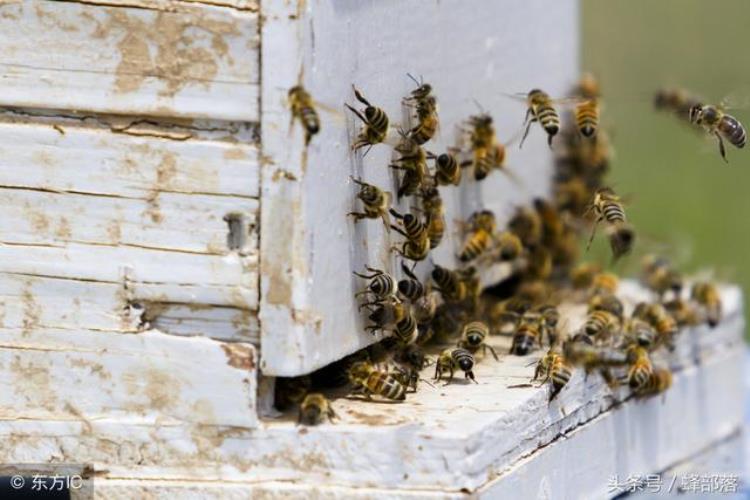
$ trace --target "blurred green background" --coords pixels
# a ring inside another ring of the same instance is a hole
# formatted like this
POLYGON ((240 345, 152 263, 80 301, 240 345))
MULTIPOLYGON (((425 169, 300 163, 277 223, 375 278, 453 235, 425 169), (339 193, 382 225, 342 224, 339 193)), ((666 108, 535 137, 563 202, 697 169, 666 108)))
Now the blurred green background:
MULTIPOLYGON (((659 86, 680 86, 716 103, 728 96, 743 106, 730 112, 750 127, 750 67, 747 55, 750 45, 750 0, 711 2, 700 0, 582 0, 583 28, 582 67, 600 79, 605 107, 602 119, 611 132, 616 154, 609 181, 621 195, 628 197, 628 214, 639 233, 638 252, 618 266, 618 271, 637 272, 639 256, 651 250, 668 255, 685 271, 714 270, 714 277, 739 283, 750 291, 750 266, 744 261, 750 250, 750 146, 740 151, 727 143, 728 165, 720 159, 717 143, 678 121, 676 117, 652 111, 652 96, 659 86)), ((607 253, 601 237, 593 256, 607 253)))

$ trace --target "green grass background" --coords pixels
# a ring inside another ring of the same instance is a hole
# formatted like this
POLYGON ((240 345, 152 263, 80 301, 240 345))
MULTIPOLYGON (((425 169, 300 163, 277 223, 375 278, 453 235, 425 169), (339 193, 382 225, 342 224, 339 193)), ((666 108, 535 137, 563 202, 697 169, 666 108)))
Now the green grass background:
MULTIPOLYGON (((750 75, 750 0, 705 1, 701 0, 583 0, 582 67, 599 77, 604 97, 603 121, 611 130, 616 154, 609 181, 621 195, 629 196, 627 213, 641 236, 636 254, 617 266, 619 272, 636 272, 638 257, 649 250, 669 255, 685 271, 713 269, 717 278, 740 283, 746 290, 750 290, 750 181, 750 145, 741 151, 727 144, 729 165, 721 160, 716 143, 681 124, 674 117, 654 112, 651 103, 655 88, 679 85, 717 103, 727 96, 743 106, 730 112, 750 127, 750 75)), ((605 246, 600 237, 591 256, 604 256, 605 246)))

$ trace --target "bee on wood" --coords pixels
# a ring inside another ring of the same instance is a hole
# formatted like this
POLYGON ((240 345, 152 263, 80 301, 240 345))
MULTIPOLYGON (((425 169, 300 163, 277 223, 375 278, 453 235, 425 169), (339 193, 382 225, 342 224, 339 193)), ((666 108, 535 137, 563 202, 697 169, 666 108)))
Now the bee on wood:
POLYGON ((580 134, 588 139, 596 136, 599 124, 600 107, 598 99, 588 99, 577 104, 574 110, 576 125, 580 134))
POLYGON ((365 303, 361 306, 370 308, 370 313, 368 318, 373 324, 366 326, 365 329, 372 333, 381 330, 392 330, 409 315, 409 308, 394 297, 389 300, 378 302, 365 303))
POLYGON ((645 348, 650 349, 655 345, 657 338, 657 333, 650 323, 640 318, 629 318, 625 325, 625 333, 638 345, 645 348))
POLYGON ((348 372, 349 379, 355 388, 355 392, 362 393, 369 399, 373 394, 378 395, 390 400, 404 400, 406 396, 406 388, 404 384, 391 374, 387 372, 377 370, 372 364, 366 361, 361 361, 353 363, 348 372))
POLYGON ((596 217, 590 238, 588 242, 587 250, 593 240, 597 226, 601 222, 606 221, 609 240, 613 255, 613 259, 616 260, 622 256, 630 252, 635 239, 635 233, 632 228, 627 222, 623 205, 619 197, 609 188, 600 188, 595 194, 594 199, 587 212, 593 210, 596 217))
POLYGON ((480 348, 486 356, 486 351, 489 349, 495 360, 500 360, 494 348, 486 343, 486 341, 489 336, 489 328, 484 322, 478 321, 472 321, 464 326, 462 331, 461 338, 458 343, 458 347, 464 348, 473 354, 475 354, 480 348))
POLYGON ((470 217, 468 223, 470 229, 470 233, 466 238, 459 253, 458 257, 461 262, 467 262, 475 259, 487 249, 492 241, 496 225, 494 213, 488 210, 484 210, 473 213, 470 217))
POLYGON ((628 347, 626 351, 629 367, 626 378, 629 385, 633 390, 637 392, 647 385, 652 375, 653 371, 648 351, 644 348, 636 344, 628 347))
POLYGON ((543 384, 549 381, 552 385, 552 389, 549 399, 550 402, 557 396, 572 377, 574 367, 568 363, 559 348, 550 348, 548 352, 541 358, 537 364, 532 382, 542 377, 541 383, 543 384))
POLYGON ((591 313, 595 311, 606 311, 616 316, 621 322, 624 312, 624 305, 614 294, 608 293, 599 293, 590 297, 588 304, 588 312, 591 313))
POLYGON ((502 231, 496 238, 497 255, 501 261, 512 261, 518 259, 523 253, 524 248, 520 238, 514 233, 510 231, 502 231))
POLYGON ((394 247, 391 249, 398 252, 404 258, 415 261, 420 261, 426 258, 430 250, 430 241, 427 225, 421 221, 417 215, 409 213, 402 215, 391 208, 390 212, 395 218, 399 220, 403 229, 395 225, 390 227, 406 238, 406 240, 401 247, 394 247))
POLYGON ((458 160, 454 154, 447 152, 436 156, 432 154, 428 154, 428 158, 433 159, 435 164, 435 180, 439 186, 445 186, 452 185, 457 186, 460 184, 461 176, 461 168, 458 160))
POLYGON ((526 312, 521 318, 513 335, 511 348, 510 349, 510 354, 521 356, 525 356, 531 352, 535 345, 541 347, 542 341, 542 334, 544 326, 544 319, 537 313, 526 312))
POLYGON ((664 302, 663 305, 668 312, 674 319, 679 327, 690 326, 696 326, 700 324, 705 320, 704 316, 694 302, 689 301, 678 297, 669 301, 664 302))
POLYGON ((432 278, 436 285, 436 289, 440 292, 446 302, 462 302, 467 296, 467 291, 465 282, 457 272, 435 265, 431 274, 432 278))
POLYGON ((332 420, 337 417, 329 400, 322 393, 309 393, 300 405, 298 422, 305 425, 317 425, 323 422, 324 417, 332 420))
POLYGON ((392 196, 390 192, 385 192, 373 185, 365 183, 358 179, 351 177, 351 180, 360 187, 357 197, 363 202, 363 212, 351 212, 347 215, 354 217, 355 222, 365 218, 374 219, 381 218, 385 226, 387 231, 390 231, 390 221, 388 213, 390 207, 392 196))
POLYGON ((421 145, 432 139, 438 129, 439 123, 437 112, 437 100, 433 94, 431 85, 418 81, 411 75, 406 74, 413 80, 417 86, 406 100, 408 102, 413 102, 416 108, 416 112, 418 123, 409 132, 408 136, 418 144, 421 145))
POLYGON ((653 368, 649 377, 645 384, 636 391, 637 396, 645 396, 663 393, 672 386, 672 374, 668 369, 662 368, 653 368))
POLYGON ((274 405, 278 410, 283 411, 301 403, 311 388, 312 382, 309 376, 300 376, 298 377, 280 377, 276 379, 274 390, 274 405))
POLYGON ((710 327, 715 327, 721 321, 722 311, 722 304, 720 295, 718 289, 714 284, 706 282, 698 282, 693 285, 691 292, 691 298, 705 308, 707 321, 710 327))
POLYGON ((588 372, 597 368, 602 368, 621 367, 628 364, 628 355, 620 349, 593 346, 587 341, 574 337, 563 343, 563 352, 566 360, 577 366, 581 366, 588 372))
POLYGON ((530 248, 538 245, 541 241, 543 228, 541 218, 537 212, 527 207, 519 207, 508 223, 507 229, 519 237, 526 248, 530 248))
MULTIPOLYGON (((415 317, 419 325, 425 325, 430 323, 435 316, 438 306, 438 298, 441 292, 431 290, 413 302, 412 307, 415 317)), ((418 339, 418 343, 423 343, 421 335, 418 339)))
POLYGON ((583 329, 586 334, 593 338, 600 339, 605 339, 618 332, 621 326, 621 323, 618 317, 614 314, 608 311, 602 310, 594 310, 593 312, 589 313, 584 324, 583 329))
POLYGON ((595 263, 582 263, 571 269, 569 276, 572 284, 575 289, 586 289, 591 287, 597 274, 601 273, 602 270, 600 265, 595 263))
POLYGON ((441 242, 445 232, 446 225, 443 204, 439 191, 434 184, 430 184, 426 187, 422 188, 422 203, 424 212, 427 219, 427 226, 428 238, 430 242, 430 249, 436 248, 441 242))
POLYGON ((474 356, 467 350, 461 347, 452 349, 446 349, 441 352, 436 363, 435 380, 441 380, 444 373, 448 371, 448 382, 453 379, 455 370, 459 369, 465 373, 465 378, 470 379, 476 383, 476 380, 473 371, 474 363, 474 356))
POLYGON ((380 301, 385 300, 395 295, 396 289, 395 281, 392 276, 380 270, 366 266, 366 270, 371 274, 366 274, 355 272, 353 274, 368 281, 367 287, 363 290, 355 294, 355 297, 366 294, 370 294, 374 297, 375 301, 380 301))
POLYGON ((425 185, 425 180, 428 176, 427 155, 423 148, 402 133, 402 141, 396 146, 395 150, 400 154, 399 158, 390 164, 390 168, 403 171, 403 174, 397 195, 398 200, 405 196, 411 196, 418 192, 419 188, 425 185))
POLYGON ((668 291, 672 292, 677 296, 683 288, 683 279, 681 275, 672 265, 668 259, 654 255, 647 255, 642 259, 643 281, 646 286, 663 298, 668 291))
POLYGON ((502 171, 509 175, 511 174, 504 167, 506 152, 505 146, 496 139, 492 116, 486 113, 469 117, 469 146, 471 154, 471 159, 461 163, 461 167, 472 166, 475 180, 480 181, 484 179, 490 174, 493 169, 497 169, 502 171))
POLYGON ((615 294, 619 286, 619 278, 616 274, 608 272, 598 272, 593 277, 590 286, 590 291, 591 295, 608 294, 615 294))
POLYGON ((662 304, 655 302, 650 303, 642 302, 636 305, 632 314, 632 317, 641 319, 647 322, 656 330, 657 336, 657 341, 655 345, 666 345, 670 350, 673 349, 673 338, 678 331, 678 326, 675 320, 662 304))
POLYGON ((387 137, 389 126, 389 119, 385 111, 380 108, 373 106, 355 86, 352 86, 354 93, 356 99, 366 106, 363 114, 349 104, 345 103, 345 106, 355 114, 364 124, 363 128, 352 146, 353 151, 366 146, 372 146, 383 142, 387 137))
POLYGON ((408 308, 403 319, 396 323, 393 332, 398 341, 398 345, 403 346, 414 344, 416 342, 418 335, 418 326, 417 321, 410 307, 408 308))
POLYGON ((290 104, 292 115, 292 120, 297 119, 303 126, 305 133, 305 146, 309 144, 313 136, 320 131, 320 118, 314 106, 313 101, 309 93, 302 85, 297 85, 288 90, 288 99, 290 104))
POLYGON ((719 148, 722 159, 727 162, 724 139, 737 148, 744 148, 747 141, 747 135, 744 126, 734 117, 723 111, 720 107, 709 105, 694 104, 690 109, 689 116, 690 122, 703 127, 707 133, 714 135, 718 140, 719 148))
POLYGON ((397 288, 400 294, 411 301, 416 301, 425 294, 425 287, 421 282, 407 266, 402 263, 402 270, 407 277, 398 281, 397 288))

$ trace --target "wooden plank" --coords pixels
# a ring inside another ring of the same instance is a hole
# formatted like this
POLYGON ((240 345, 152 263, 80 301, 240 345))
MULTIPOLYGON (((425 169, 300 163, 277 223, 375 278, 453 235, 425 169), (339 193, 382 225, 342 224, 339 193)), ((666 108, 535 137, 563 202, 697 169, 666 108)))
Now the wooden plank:
MULTIPOLYGON (((358 207, 350 174, 395 192, 394 177, 387 167, 393 151, 386 145, 377 145, 364 157, 350 154, 350 146, 361 125, 343 106, 344 101, 355 104, 350 85, 356 84, 374 104, 385 109, 395 124, 401 123, 401 101, 415 86, 405 73, 415 74, 432 84, 440 106, 441 131, 437 139, 426 144, 429 150, 439 152, 456 143, 459 125, 478 111, 473 98, 494 115, 499 141, 509 141, 521 128, 525 105, 502 95, 541 87, 553 95, 561 95, 578 76, 577 8, 575 0, 568 0, 548 5, 530 2, 510 7, 509 2, 483 1, 467 14, 465 2, 448 0, 421 6, 416 17, 412 7, 402 2, 387 1, 342 8, 334 2, 318 2, 298 16, 297 5, 272 2, 264 9, 262 58, 264 62, 262 98, 262 143, 267 166, 262 173, 261 227, 275 227, 261 235, 261 319, 263 346, 261 369, 269 375, 290 376, 309 372, 377 340, 363 331, 363 322, 352 296, 363 285, 350 274, 366 264, 398 274, 398 262, 388 249, 402 239, 394 232, 387 234, 379 222, 365 221, 355 225, 345 214, 358 207), (299 75, 315 100, 339 112, 321 109, 322 128, 305 153, 301 128, 295 123, 289 136, 289 111, 285 102, 287 89, 299 81, 299 75), (516 26, 526 26, 525 36, 518 37, 516 26), (409 33, 409 44, 403 44, 404 33, 409 33)), ((434 262, 454 268, 459 244, 454 219, 465 217, 478 208, 492 209, 502 225, 518 204, 548 193, 551 173, 551 153, 539 129, 533 129, 523 150, 514 145, 508 149, 508 165, 517 179, 516 184, 499 172, 477 184, 467 170, 461 188, 442 188, 449 225, 444 242, 416 271, 425 276, 434 262)))
POLYGON ((0 5, 0 44, 4 49, 0 57, 0 66, 3 70, 0 97, 0 104, 20 107, 67 109, 135 115, 212 118, 226 120, 257 121, 259 89, 258 13, 252 11, 218 7, 184 5, 179 9, 154 10, 135 7, 114 7, 74 2, 43 2, 25 0, 0 5))
POLYGON ((154 298, 147 299, 137 294, 138 286, 134 289, 125 287, 125 283, 111 283, 4 273, 0 273, 0 328, 30 332, 34 330, 100 331, 134 333, 153 328, 168 334, 189 336, 200 335, 220 340, 240 341, 259 344, 259 336, 256 312, 247 308, 168 302, 154 298))
POLYGON ((105 334, 96 332, 34 331, 25 333, 0 329, 0 420, 6 422, 18 419, 42 421, 66 421, 79 423, 91 433, 97 422, 119 422, 122 427, 144 425, 162 427, 187 426, 230 426, 249 429, 258 425, 254 410, 255 390, 255 350, 250 344, 224 344, 203 338, 182 338, 151 331, 136 335, 105 334))

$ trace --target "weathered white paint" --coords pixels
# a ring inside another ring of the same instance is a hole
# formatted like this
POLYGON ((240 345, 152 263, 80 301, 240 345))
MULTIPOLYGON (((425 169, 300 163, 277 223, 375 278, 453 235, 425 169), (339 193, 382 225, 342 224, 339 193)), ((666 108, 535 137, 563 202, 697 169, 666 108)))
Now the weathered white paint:
MULTIPOLYGON (((376 145, 365 158, 351 153, 350 144, 361 126, 343 106, 343 102, 356 103, 350 87, 354 82, 374 104, 384 108, 396 125, 402 119, 401 99, 415 87, 405 73, 420 75, 433 86, 440 105, 441 132, 437 141, 427 143, 427 148, 438 153, 455 144, 459 127, 469 115, 478 113, 473 98, 494 115, 499 139, 506 142, 520 131, 525 105, 503 95, 542 87, 553 95, 562 95, 578 75, 577 1, 512 3, 487 0, 471 6, 477 15, 466 15, 466 2, 453 1, 427 2, 417 7, 403 2, 348 2, 317 0, 306 2, 270 2, 264 6, 263 40, 262 147, 267 164, 262 173, 262 227, 267 228, 261 235, 261 331, 262 339, 261 368, 266 374, 287 376, 307 373, 375 341, 365 330, 352 296, 363 285, 350 274, 366 264, 393 272, 398 266, 388 249, 401 238, 393 232, 388 236, 379 221, 363 221, 356 225, 344 215, 357 207, 355 186, 349 180, 350 174, 395 192, 394 178, 387 168, 392 150, 386 145, 376 145), (306 89, 328 109, 322 111, 322 129, 304 153, 302 131, 296 123, 290 131, 286 92, 301 76, 306 89), (524 26, 524 35, 519 37, 516 26, 524 26)), ((515 144, 509 148, 507 163, 518 181, 517 185, 497 171, 477 186, 467 170, 461 188, 442 188, 450 230, 430 260, 453 267, 458 243, 452 221, 482 207, 494 210, 503 225, 516 205, 548 192, 551 167, 550 155, 542 132, 534 127, 523 150, 515 144)), ((418 270, 424 275, 431 265, 426 262, 418 270)))
POLYGON ((26 0, 19 2, 4 2, 0 7, 0 66, 2 74, 0 105, 77 110, 123 114, 252 121, 258 121, 259 75, 257 13, 252 11, 182 3, 179 9, 154 10, 135 7, 112 7, 74 2, 44 2, 26 0))
MULTIPOLYGON (((476 366, 477 383, 424 384, 403 403, 394 404, 339 398, 333 403, 340 419, 314 428, 296 426, 291 415, 279 421, 264 421, 255 430, 217 429, 210 447, 201 447, 197 438, 181 426, 147 428, 93 421, 92 433, 80 434, 78 422, 3 422, 0 434, 23 435, 24 448, 9 447, 0 451, 2 462, 37 461, 56 449, 70 462, 94 462, 103 472, 98 478, 104 491, 121 491, 135 486, 166 495, 179 493, 192 498, 239 497, 243 494, 300 497, 315 495, 337 498, 460 498, 467 489, 483 498, 603 498, 611 475, 644 474, 667 469, 737 433, 743 422, 742 373, 744 356, 742 298, 736 287, 723 290, 726 317, 717 329, 701 327, 683 331, 678 338, 678 349, 659 360, 674 369, 674 385, 665 395, 642 400, 626 399, 626 389, 610 390, 598 376, 578 373, 552 404, 548 404, 548 388, 515 389, 507 386, 528 381, 534 369, 527 364, 539 357, 503 357, 499 363, 487 357, 476 366), (202 484, 195 484, 195 470, 200 470, 202 484), (112 446, 120 450, 138 450, 132 453, 110 451, 112 446)), ((509 338, 495 337, 491 343, 502 352, 508 348, 509 338)), ((640 300, 645 295, 626 285, 626 294, 640 300)), ((428 367, 422 376, 428 379, 432 370, 428 367)), ((575 307, 566 314, 577 315, 575 307)))

